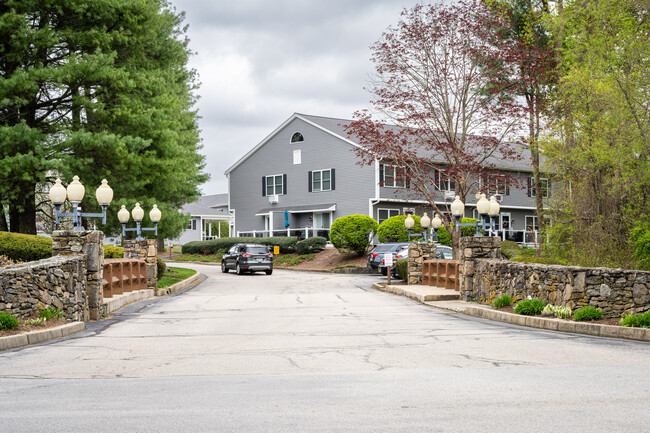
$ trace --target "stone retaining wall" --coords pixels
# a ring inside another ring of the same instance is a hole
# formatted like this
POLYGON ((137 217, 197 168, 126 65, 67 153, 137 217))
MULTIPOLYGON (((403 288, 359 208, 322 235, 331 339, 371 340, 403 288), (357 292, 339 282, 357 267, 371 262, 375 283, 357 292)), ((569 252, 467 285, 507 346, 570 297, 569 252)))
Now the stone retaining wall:
POLYGON ((86 255, 59 256, 32 262, 0 268, 0 311, 4 311, 21 318, 36 314, 42 309, 52 306, 63 311, 65 319, 69 321, 81 321, 85 319, 85 315, 88 307, 86 293, 86 255))
POLYGON ((505 260, 483 259, 474 261, 472 298, 481 302, 489 303, 503 294, 511 295, 518 300, 525 299, 529 296, 542 299, 552 304, 566 306, 576 309, 586 306, 592 306, 602 309, 604 318, 619 318, 626 314, 640 313, 650 310, 650 272, 602 268, 590 268, 518 263, 505 260))
POLYGON ((429 260, 436 259, 436 245, 432 243, 410 243, 408 250, 408 262, 407 266, 408 274, 408 284, 422 284, 422 264, 424 260, 429 260))
POLYGON ((145 239, 141 240, 124 240, 124 258, 130 258, 144 260, 147 265, 147 288, 155 291, 157 288, 157 248, 155 239, 145 239))

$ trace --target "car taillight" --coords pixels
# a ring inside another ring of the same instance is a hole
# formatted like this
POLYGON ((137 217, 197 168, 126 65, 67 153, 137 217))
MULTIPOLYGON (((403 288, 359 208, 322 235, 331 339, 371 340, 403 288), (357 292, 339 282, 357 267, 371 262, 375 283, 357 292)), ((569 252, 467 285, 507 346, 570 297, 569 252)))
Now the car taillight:
POLYGON ((400 259, 403 257, 401 255, 397 255, 396 254, 395 259, 400 259))
POLYGON ((270 253, 265 257, 269 258, 273 258, 273 254, 271 253, 270 253))
POLYGON ((252 256, 251 254, 247 253, 242 253, 241 256, 245 258, 251 258, 252 256))
POLYGON ((372 256, 371 258, 373 259, 380 253, 372 253, 371 252, 372 256))

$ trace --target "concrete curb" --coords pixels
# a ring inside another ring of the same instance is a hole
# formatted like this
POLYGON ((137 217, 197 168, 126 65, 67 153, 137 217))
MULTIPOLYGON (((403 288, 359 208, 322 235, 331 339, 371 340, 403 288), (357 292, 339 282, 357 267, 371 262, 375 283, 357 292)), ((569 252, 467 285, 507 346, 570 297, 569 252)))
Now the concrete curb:
POLYGON ((128 304, 138 301, 154 297, 155 294, 153 289, 143 289, 113 296, 112 298, 104 298, 102 306, 102 313, 106 315, 119 309, 128 304))
POLYGON ((372 287, 377 290, 378 290, 403 296, 416 300, 422 303, 437 301, 458 300, 459 296, 458 294, 424 294, 409 289, 408 286, 399 286, 387 285, 379 283, 373 283, 372 287))
POLYGON ((553 318, 537 317, 526 316, 504 312, 483 307, 471 306, 466 306, 465 314, 490 320, 547 330, 572 333, 611 338, 618 338, 650 342, 650 328, 638 328, 577 322, 553 318))
POLYGON ((190 277, 186 279, 172 285, 166 288, 158 289, 156 291, 156 296, 163 296, 172 294, 181 290, 198 281, 206 278, 204 275, 197 272, 197 273, 190 277))
POLYGON ((37 331, 33 331, 6 337, 0 337, 0 351, 17 348, 40 343, 51 340, 62 338, 85 330, 85 322, 73 322, 53 328, 37 331))

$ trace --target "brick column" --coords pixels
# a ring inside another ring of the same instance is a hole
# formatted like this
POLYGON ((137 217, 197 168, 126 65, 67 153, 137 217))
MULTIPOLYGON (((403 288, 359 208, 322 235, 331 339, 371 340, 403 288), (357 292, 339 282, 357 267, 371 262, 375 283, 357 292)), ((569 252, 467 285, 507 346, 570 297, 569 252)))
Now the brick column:
POLYGON ((460 239, 460 256, 459 283, 461 298, 468 302, 475 299, 474 290, 474 272, 476 259, 484 258, 499 259, 502 257, 501 252, 501 239, 497 237, 464 237, 460 239))
POLYGON ((100 317, 100 308, 103 302, 102 291, 102 287, 104 256, 103 242, 104 236, 103 232, 86 230, 82 231, 59 230, 53 232, 53 256, 59 255, 64 256, 86 254, 86 287, 87 303, 84 315, 84 320, 98 320, 100 317))
POLYGON ((410 285, 422 283, 422 264, 424 260, 436 259, 436 246, 432 243, 410 243, 408 251, 408 284, 410 285))
POLYGON ((145 239, 143 240, 124 240, 124 258, 131 258, 145 260, 147 268, 147 288, 156 291, 157 287, 157 254, 156 239, 145 239))

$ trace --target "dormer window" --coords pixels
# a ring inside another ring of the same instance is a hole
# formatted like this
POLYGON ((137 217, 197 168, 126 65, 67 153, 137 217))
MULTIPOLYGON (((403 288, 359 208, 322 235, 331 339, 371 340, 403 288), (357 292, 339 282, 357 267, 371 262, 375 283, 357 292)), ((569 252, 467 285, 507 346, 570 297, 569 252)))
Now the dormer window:
POLYGON ((295 132, 292 136, 290 142, 291 143, 297 143, 304 142, 304 138, 302 134, 299 132, 295 132))

